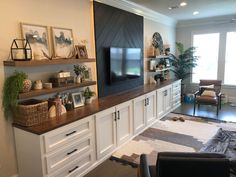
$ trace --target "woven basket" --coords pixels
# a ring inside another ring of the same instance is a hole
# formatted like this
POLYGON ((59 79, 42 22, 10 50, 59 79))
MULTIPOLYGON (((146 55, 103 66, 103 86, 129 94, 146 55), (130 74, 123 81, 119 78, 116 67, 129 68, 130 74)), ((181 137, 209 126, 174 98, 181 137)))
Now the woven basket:
POLYGON ((16 111, 14 115, 14 122, 20 125, 25 126, 31 126, 39 124, 45 121, 49 120, 48 115, 48 102, 34 99, 32 99, 19 103, 16 111))

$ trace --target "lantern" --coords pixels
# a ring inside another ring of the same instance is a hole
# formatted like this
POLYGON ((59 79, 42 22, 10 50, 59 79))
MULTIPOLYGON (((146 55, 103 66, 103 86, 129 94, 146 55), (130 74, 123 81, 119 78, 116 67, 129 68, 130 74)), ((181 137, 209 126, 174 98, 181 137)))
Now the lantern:
POLYGON ((31 60, 32 58, 32 50, 30 45, 28 41, 29 40, 23 39, 14 39, 11 46, 11 54, 12 60, 20 61, 24 61, 31 60))

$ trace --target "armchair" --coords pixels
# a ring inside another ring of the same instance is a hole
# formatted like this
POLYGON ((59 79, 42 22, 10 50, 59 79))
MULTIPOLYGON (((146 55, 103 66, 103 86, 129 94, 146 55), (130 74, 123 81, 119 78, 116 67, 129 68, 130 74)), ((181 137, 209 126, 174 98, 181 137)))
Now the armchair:
POLYGON ((204 105, 211 105, 216 106, 216 113, 218 116, 219 110, 220 108, 221 110, 221 85, 222 81, 220 80, 200 80, 199 86, 199 90, 196 92, 194 94, 195 99, 194 100, 194 104, 193 115, 195 115, 196 105, 198 105, 198 109, 201 104, 204 105))
POLYGON ((223 154, 209 153, 193 153, 171 152, 159 152, 157 159, 156 166, 148 166, 146 154, 142 154, 140 157, 140 165, 138 169, 138 177, 230 177, 230 165, 229 160, 223 154))

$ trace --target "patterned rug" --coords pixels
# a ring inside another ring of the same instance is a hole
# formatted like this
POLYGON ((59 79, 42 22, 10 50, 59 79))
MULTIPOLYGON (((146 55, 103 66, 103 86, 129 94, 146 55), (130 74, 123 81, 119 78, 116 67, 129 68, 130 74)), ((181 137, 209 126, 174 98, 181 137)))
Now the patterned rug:
POLYGON ((119 149, 113 154, 111 159, 114 159, 123 162, 125 162, 136 167, 139 163, 139 156, 143 153, 148 154, 148 160, 150 165, 155 165, 158 152, 168 151, 181 152, 196 152, 200 150, 217 132, 221 128, 225 130, 236 131, 236 124, 234 123, 218 122, 220 121, 214 122, 208 120, 210 119, 203 119, 190 116, 183 115, 170 113, 165 117, 161 120, 158 121, 149 128, 142 133, 137 136, 119 149), (178 120, 174 120, 181 117, 185 120, 184 121, 178 120))

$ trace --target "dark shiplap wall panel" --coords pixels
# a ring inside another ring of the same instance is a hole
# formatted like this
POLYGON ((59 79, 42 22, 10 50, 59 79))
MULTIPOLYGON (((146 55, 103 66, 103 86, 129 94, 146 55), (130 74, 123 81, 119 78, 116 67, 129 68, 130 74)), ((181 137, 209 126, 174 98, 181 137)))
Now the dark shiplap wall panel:
POLYGON ((141 77, 137 79, 128 81, 121 82, 111 85, 109 83, 109 60, 108 49, 111 47, 136 48, 142 48, 142 59, 143 57, 143 17, 133 14, 123 10, 100 3, 94 1, 94 19, 95 37, 97 65, 98 92, 98 96, 102 97, 121 92, 143 85, 143 59, 142 62, 142 66, 141 77))

